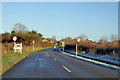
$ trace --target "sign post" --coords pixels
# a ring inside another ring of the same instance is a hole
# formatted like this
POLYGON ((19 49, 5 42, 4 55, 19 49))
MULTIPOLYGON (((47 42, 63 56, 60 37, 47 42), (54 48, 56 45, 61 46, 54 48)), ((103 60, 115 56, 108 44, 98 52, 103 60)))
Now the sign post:
POLYGON ((31 42, 33 43, 33 52, 34 50, 34 45, 35 41, 31 42))
POLYGON ((77 43, 76 45, 76 57, 78 53, 77 50, 77 43))
POLYGON ((64 51, 65 44, 66 43, 62 42, 63 50, 64 51))
POLYGON ((14 45, 14 51, 15 53, 17 49, 18 50, 22 53, 22 42, 21 44, 17 44, 14 42, 18 39, 17 38, 16 36, 13 37, 14 45))
MULTIPOLYGON (((15 41, 17 40, 17 38, 15 35, 13 38, 14 44, 14 46, 15 48, 15 43, 16 45, 15 41)), ((14 48, 14 53, 15 51, 16 53, 16 49, 14 48)))
POLYGON ((82 40, 79 38, 77 38, 76 49, 76 57, 78 53, 79 55, 79 44, 78 43, 82 40))

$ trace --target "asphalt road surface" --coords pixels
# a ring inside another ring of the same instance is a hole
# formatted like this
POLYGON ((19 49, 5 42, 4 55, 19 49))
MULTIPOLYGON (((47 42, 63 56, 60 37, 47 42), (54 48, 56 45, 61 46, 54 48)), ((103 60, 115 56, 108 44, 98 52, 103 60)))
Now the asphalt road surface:
POLYGON ((73 58, 69 56, 56 51, 56 50, 52 48, 48 48, 48 49, 34 53, 29 56, 17 64, 4 74, 3 75, 2 77, 5 78, 118 78, 118 71, 105 67, 91 63, 87 62, 74 58, 73 58))

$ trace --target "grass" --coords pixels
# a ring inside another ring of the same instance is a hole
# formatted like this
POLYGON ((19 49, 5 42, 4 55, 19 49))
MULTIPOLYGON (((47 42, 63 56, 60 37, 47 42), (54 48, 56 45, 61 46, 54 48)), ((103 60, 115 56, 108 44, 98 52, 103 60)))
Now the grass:
POLYGON ((0 75, 4 73, 12 67, 17 63, 25 58, 31 54, 38 51, 46 49, 44 48, 42 49, 33 51, 29 51, 21 53, 16 52, 18 53, 8 53, 7 55, 3 54, 2 57, 2 73, 0 75))

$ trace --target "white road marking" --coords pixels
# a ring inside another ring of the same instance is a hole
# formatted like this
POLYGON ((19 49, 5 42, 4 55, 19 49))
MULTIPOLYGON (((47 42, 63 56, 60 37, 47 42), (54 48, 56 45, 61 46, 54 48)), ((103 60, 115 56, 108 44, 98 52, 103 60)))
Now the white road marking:
POLYGON ((55 57, 54 60, 56 61, 55 57))
POLYGON ((70 56, 76 57, 83 60, 91 62, 105 66, 113 68, 120 69, 120 67, 118 66, 114 66, 116 65, 109 64, 102 62, 90 59, 78 56, 72 55, 70 56))
POLYGON ((49 53, 48 56, 49 57, 50 57, 49 53))
POLYGON ((69 72, 71 72, 69 69, 64 66, 62 67, 67 70, 69 72))
POLYGON ((113 68, 119 70, 120 68, 120 67, 115 65, 109 64, 102 62, 90 59, 78 56, 69 54, 65 52, 59 51, 62 53, 66 55, 70 55, 70 56, 74 57, 87 61, 91 62, 102 65, 108 67, 113 68))

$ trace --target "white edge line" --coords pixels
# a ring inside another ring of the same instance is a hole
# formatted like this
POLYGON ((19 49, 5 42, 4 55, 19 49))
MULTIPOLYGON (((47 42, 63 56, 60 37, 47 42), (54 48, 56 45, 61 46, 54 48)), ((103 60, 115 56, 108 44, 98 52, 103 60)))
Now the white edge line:
MULTIPOLYGON (((118 69, 119 71, 120 67, 113 65, 102 62, 90 59, 78 56, 72 55, 70 55, 70 56, 82 59, 83 60, 91 62, 102 65, 108 67, 116 69, 118 69)), ((60 51, 64 54, 69 54, 67 53, 60 51)))
MULTIPOLYGON (((74 57, 76 57, 83 60, 91 62, 102 65, 107 67, 110 67, 110 68, 120 69, 120 67, 114 65, 111 65, 111 64, 107 64, 108 63, 100 62, 100 61, 92 60, 92 59, 87 59, 88 58, 80 57, 80 56, 74 56, 74 57)), ((73 56, 73 55, 72 55, 73 56)))

